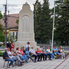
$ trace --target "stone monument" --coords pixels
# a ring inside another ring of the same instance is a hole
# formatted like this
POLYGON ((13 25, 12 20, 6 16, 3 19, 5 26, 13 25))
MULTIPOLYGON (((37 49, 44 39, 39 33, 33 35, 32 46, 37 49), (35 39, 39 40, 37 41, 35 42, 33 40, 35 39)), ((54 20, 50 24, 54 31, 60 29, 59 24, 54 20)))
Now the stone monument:
POLYGON ((19 13, 19 24, 18 35, 18 39, 16 43, 15 42, 15 47, 19 47, 26 46, 27 42, 30 42, 30 46, 35 46, 36 48, 37 44, 35 41, 34 36, 34 23, 33 12, 32 12, 28 3, 25 3, 22 8, 22 9, 19 13))

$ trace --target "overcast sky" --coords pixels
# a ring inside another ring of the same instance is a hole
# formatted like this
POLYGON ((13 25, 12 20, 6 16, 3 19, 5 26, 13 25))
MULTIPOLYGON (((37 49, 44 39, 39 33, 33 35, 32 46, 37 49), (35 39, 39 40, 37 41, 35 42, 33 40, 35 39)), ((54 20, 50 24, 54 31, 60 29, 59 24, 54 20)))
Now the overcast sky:
MULTIPOLYGON (((8 4, 7 10, 9 11, 9 14, 15 14, 20 13, 18 12, 22 9, 22 5, 26 2, 30 5, 32 11, 33 9, 33 4, 34 4, 36 0, 7 0, 7 4, 8 4)), ((6 0, 1 0, 3 1, 0 0, 0 12, 1 10, 3 14, 5 10, 4 9, 3 3, 4 4, 6 4, 6 0)), ((50 6, 51 9, 53 6, 54 0, 49 0, 50 6)), ((43 3, 43 0, 39 0, 39 2, 43 3)))

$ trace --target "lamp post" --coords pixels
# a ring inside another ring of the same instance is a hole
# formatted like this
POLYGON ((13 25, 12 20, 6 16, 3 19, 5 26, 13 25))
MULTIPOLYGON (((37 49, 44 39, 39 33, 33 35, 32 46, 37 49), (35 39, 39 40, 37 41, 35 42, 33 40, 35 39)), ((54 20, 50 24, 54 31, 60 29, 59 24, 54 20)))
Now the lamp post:
POLYGON ((54 36, 54 30, 55 18, 55 0, 54 3, 54 8, 53 19, 53 24, 52 35, 52 39, 51 50, 53 53, 53 48, 54 36))
POLYGON ((5 48, 7 45, 7 0, 6 0, 5 9, 5 48))
MULTIPOLYGON (((53 52, 53 43, 54 43, 54 24, 55 24, 55 1, 54 1, 54 13, 53 14, 52 44, 51 44, 51 51, 53 52)), ((62 0, 62 2, 64 2, 64 0, 62 0)), ((60 0, 61 1, 61 0, 60 0)))

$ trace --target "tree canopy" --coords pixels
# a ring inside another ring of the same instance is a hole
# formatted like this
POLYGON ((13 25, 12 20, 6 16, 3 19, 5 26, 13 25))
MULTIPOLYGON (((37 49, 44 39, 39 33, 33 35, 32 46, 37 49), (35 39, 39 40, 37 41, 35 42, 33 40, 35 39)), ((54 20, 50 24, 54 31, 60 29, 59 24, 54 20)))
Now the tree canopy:
MULTIPOLYGON (((0 21, 0 41, 3 42, 4 42, 5 38, 3 31, 3 27, 0 21)), ((4 17, 3 16, 0 10, 0 19, 4 17)))
POLYGON ((35 36, 36 40, 41 41, 50 41, 51 36, 52 24, 50 14, 49 4, 48 0, 44 0, 42 5, 38 0, 36 0, 36 3, 34 5, 34 17, 35 31, 35 36))
POLYGON ((56 27, 55 34, 55 40, 61 41, 64 42, 65 40, 65 45, 68 45, 69 37, 69 1, 68 0, 64 0, 64 2, 62 4, 60 0, 57 1, 59 2, 56 1, 57 6, 55 6, 55 13, 56 11, 55 18, 56 16, 55 25, 55 29, 56 27))

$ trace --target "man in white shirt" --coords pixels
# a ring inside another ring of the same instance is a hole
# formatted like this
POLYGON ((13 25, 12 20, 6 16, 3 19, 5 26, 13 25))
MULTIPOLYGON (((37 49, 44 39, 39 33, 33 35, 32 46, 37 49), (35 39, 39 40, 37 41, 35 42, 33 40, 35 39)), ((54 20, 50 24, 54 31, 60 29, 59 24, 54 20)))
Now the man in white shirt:
POLYGON ((35 62, 37 58, 37 55, 34 49, 32 48, 34 47, 31 47, 30 52, 33 57, 35 57, 35 62))

